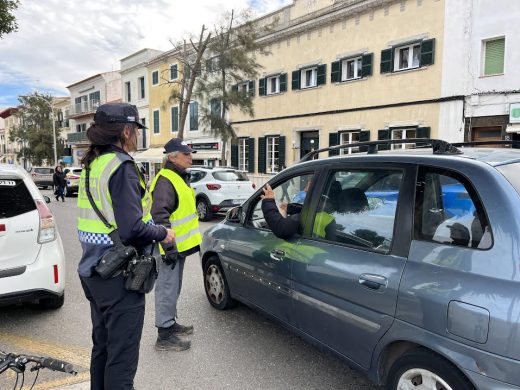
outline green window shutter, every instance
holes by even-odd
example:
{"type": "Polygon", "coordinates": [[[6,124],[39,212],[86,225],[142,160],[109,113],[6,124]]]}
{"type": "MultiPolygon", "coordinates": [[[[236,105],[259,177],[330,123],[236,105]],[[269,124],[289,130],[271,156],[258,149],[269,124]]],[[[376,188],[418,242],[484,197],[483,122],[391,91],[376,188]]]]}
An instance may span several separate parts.
{"type": "MultiPolygon", "coordinates": [[[[416,133],[416,137],[419,138],[430,138],[431,127],[418,127],[416,133]]],[[[416,146],[418,147],[427,145],[428,144],[422,143],[417,143],[416,146]]]]}
{"type": "Polygon", "coordinates": [[[431,39],[421,41],[420,56],[420,66],[423,66],[430,65],[434,64],[435,38],[431,39]]]}
{"type": "Polygon", "coordinates": [[[301,71],[299,70],[297,70],[292,72],[292,90],[299,90],[300,88],[300,79],[301,71]]]}
{"type": "Polygon", "coordinates": [[[158,110],[153,112],[153,119],[154,123],[153,124],[154,134],[159,134],[160,132],[159,114],[159,112],[158,110]]]}
{"type": "Polygon", "coordinates": [[[248,87],[249,91],[248,92],[249,96],[254,97],[255,95],[255,82],[256,81],[252,80],[248,82],[248,87]]]}
{"type": "MultiPolygon", "coordinates": [[[[391,136],[390,131],[389,129],[380,129],[382,130],[378,130],[378,140],[389,140],[391,136]]],[[[388,144],[384,144],[386,145],[378,145],[378,150],[388,150],[390,149],[390,145],[388,144]]]]}
{"type": "Polygon", "coordinates": [[[206,72],[210,72],[211,74],[212,70],[212,63],[211,59],[207,59],[206,62],[206,72]]]}
{"type": "Polygon", "coordinates": [[[198,104],[197,102],[193,102],[189,104],[190,114],[190,130],[198,130],[198,104]]]}
{"type": "Polygon", "coordinates": [[[178,72],[177,65],[172,65],[170,68],[170,79],[175,80],[173,79],[177,79],[178,75],[178,72]]]}
{"type": "Polygon", "coordinates": [[[361,77],[367,77],[372,75],[372,73],[373,53],[369,53],[362,56],[362,73],[361,77]]]}
{"type": "MultiPolygon", "coordinates": [[[[363,130],[365,131],[360,131],[359,140],[359,142],[366,142],[370,141],[370,131],[368,130],[363,130]]],[[[366,146],[361,146],[360,149],[361,152],[366,152],[368,151],[368,147],[366,146]]]]}
{"type": "Polygon", "coordinates": [[[327,76],[326,68],[326,64],[322,64],[317,67],[317,85],[322,85],[326,84],[326,74],[327,76]]]}
{"type": "Polygon", "coordinates": [[[280,74],[279,78],[280,86],[280,92],[286,92],[287,90],[287,73],[282,73],[284,74],[280,74]]]}
{"type": "Polygon", "coordinates": [[[285,163],[286,157],[286,137],[284,136],[280,136],[279,139],[278,163],[278,172],[279,172],[286,167],[285,163]]]}
{"type": "Polygon", "coordinates": [[[178,132],[179,128],[179,108],[177,107],[172,107],[171,110],[171,121],[172,125],[171,130],[173,132],[178,132]]]}
{"type": "Polygon", "coordinates": [[[391,48],[390,49],[386,49],[381,51],[380,73],[389,73],[393,71],[393,54],[394,50],[395,49],[391,48]]]}
{"type": "Polygon", "coordinates": [[[253,138],[248,138],[248,172],[250,173],[254,173],[255,149],[255,139],[253,138]]]}
{"type": "Polygon", "coordinates": [[[266,138],[261,136],[258,140],[258,172],[261,173],[266,173],[266,138]]]}
{"type": "Polygon", "coordinates": [[[341,61],[336,61],[331,63],[331,83],[340,82],[341,80],[341,61]]]}
{"type": "Polygon", "coordinates": [[[505,38],[485,42],[485,54],[484,75],[491,75],[504,73],[504,62],[505,42],[505,38]]]}
{"type": "Polygon", "coordinates": [[[232,144],[231,145],[231,166],[238,169],[238,144],[234,143],[232,144]]]}
{"type": "Polygon", "coordinates": [[[190,78],[190,69],[189,65],[185,65],[184,68],[184,76],[186,80],[190,78]]]}
{"type": "MultiPolygon", "coordinates": [[[[339,135],[336,131],[336,133],[329,133],[329,147],[339,145],[339,135]]],[[[330,150],[329,152],[329,156],[334,156],[339,155],[339,150],[330,150]]]]}
{"type": "Polygon", "coordinates": [[[238,84],[233,84],[231,87],[232,92],[236,92],[234,93],[238,92],[238,84]]]}
{"type": "Polygon", "coordinates": [[[259,79],[259,96],[265,96],[266,94],[266,78],[263,78],[259,79]]]}
{"type": "Polygon", "coordinates": [[[159,78],[158,71],[154,71],[153,73],[152,71],[152,84],[156,85],[157,84],[159,83],[159,78]]]}

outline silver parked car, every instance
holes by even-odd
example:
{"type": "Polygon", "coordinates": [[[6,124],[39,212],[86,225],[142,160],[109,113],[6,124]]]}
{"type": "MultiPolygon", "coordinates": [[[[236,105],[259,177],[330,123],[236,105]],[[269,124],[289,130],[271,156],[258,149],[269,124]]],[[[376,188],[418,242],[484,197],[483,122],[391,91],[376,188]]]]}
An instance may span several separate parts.
{"type": "Polygon", "coordinates": [[[459,150],[443,141],[423,140],[434,148],[377,152],[378,145],[401,144],[400,140],[363,143],[373,153],[346,155],[303,162],[285,170],[269,181],[274,190],[277,203],[301,203],[300,232],[287,240],[276,237],[267,225],[261,208],[260,189],[241,206],[229,211],[226,220],[205,232],[201,254],[205,289],[209,301],[216,309],[225,309],[240,301],[282,322],[304,338],[332,351],[388,389],[464,390],[469,389],[520,389],[520,150],[508,148],[485,148],[466,145],[459,150]]]}
{"type": "Polygon", "coordinates": [[[30,173],[35,184],[40,188],[46,189],[49,187],[53,187],[53,182],[54,168],[50,167],[32,167],[30,173]]]}

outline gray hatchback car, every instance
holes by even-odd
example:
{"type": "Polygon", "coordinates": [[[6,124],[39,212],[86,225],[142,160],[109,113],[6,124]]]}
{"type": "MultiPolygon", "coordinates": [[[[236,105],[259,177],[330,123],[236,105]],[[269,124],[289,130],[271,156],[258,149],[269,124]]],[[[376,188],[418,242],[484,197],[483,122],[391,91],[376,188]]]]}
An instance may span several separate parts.
{"type": "MultiPolygon", "coordinates": [[[[269,181],[274,190],[277,203],[301,203],[300,233],[286,240],[277,238],[269,228],[262,213],[260,189],[240,207],[230,210],[227,219],[205,232],[201,254],[205,289],[209,301],[216,309],[226,309],[240,301],[269,315],[308,340],[335,353],[388,389],[520,389],[520,150],[508,148],[461,147],[461,154],[449,144],[432,142],[433,149],[402,150],[325,158],[300,163],[279,173],[269,181]]],[[[402,146],[400,142],[385,141],[394,148],[402,146]]],[[[373,150],[374,143],[364,143],[373,150]]]]}

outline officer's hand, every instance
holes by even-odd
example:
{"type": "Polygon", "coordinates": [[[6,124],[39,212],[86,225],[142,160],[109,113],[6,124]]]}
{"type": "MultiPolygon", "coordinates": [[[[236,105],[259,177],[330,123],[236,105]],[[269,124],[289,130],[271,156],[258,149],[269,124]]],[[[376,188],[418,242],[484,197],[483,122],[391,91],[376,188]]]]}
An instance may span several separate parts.
{"type": "Polygon", "coordinates": [[[274,192],[268,183],[266,185],[263,189],[264,194],[260,197],[263,199],[274,199],[274,192]]]}
{"type": "Polygon", "coordinates": [[[177,252],[172,252],[174,253],[170,253],[163,256],[163,261],[166,265],[171,266],[172,270],[174,269],[177,263],[183,257],[177,252]]]}
{"type": "Polygon", "coordinates": [[[175,232],[171,229],[166,229],[167,231],[167,235],[163,241],[161,242],[165,244],[170,244],[174,242],[175,238],[175,232]]]}

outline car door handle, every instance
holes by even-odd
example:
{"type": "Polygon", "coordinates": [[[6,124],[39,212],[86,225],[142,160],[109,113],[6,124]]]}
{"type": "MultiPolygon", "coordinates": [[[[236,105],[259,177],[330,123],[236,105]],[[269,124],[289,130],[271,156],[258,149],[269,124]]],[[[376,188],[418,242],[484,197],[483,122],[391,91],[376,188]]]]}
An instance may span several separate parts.
{"type": "Polygon", "coordinates": [[[275,249],[271,251],[270,254],[271,259],[275,260],[276,261],[283,261],[285,254],[286,253],[282,250],[278,249],[275,249]]]}
{"type": "Polygon", "coordinates": [[[388,287],[387,286],[388,282],[387,278],[379,275],[371,274],[364,274],[360,275],[358,280],[360,284],[366,287],[374,290],[378,290],[383,287],[384,288],[388,287]]]}

